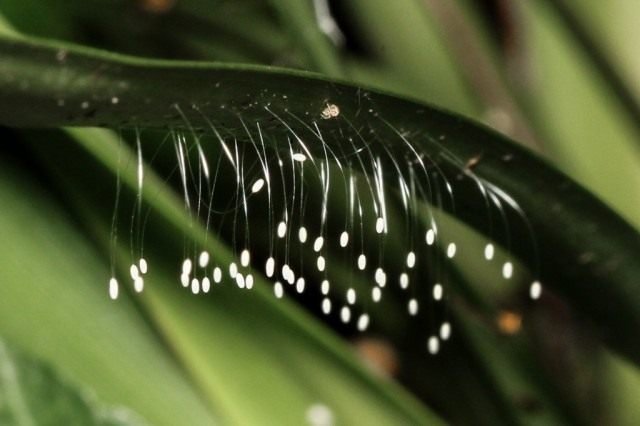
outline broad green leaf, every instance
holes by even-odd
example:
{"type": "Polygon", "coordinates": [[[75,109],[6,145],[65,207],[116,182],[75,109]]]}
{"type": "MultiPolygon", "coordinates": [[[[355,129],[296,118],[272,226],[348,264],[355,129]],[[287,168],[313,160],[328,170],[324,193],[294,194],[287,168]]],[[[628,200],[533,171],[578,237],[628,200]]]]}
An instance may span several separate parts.
{"type": "Polygon", "coordinates": [[[459,67],[444,43],[444,37],[440,32],[435,18],[429,15],[426,7],[418,1],[408,0],[389,1],[379,0],[354,0],[342,6],[351,17],[360,38],[365,41],[370,58],[377,68],[385,70],[385,77],[377,87],[419,100],[432,103],[464,115],[478,119],[482,117],[482,109],[463,78],[459,67]]]}
{"type": "Polygon", "coordinates": [[[622,109],[635,129],[636,133],[640,135],[640,103],[638,99],[637,70],[637,59],[630,40],[635,39],[634,34],[638,34],[636,24],[640,9],[636,2],[625,0],[602,6],[592,1],[578,3],[570,0],[563,0],[555,2],[548,2],[549,7],[553,9],[566,27],[571,31],[573,37],[589,60],[592,67],[599,73],[603,83],[614,94],[622,109]]]}
{"type": "Polygon", "coordinates": [[[48,0],[6,0],[0,5],[0,9],[6,18],[19,31],[24,34],[92,45],[111,50],[147,56],[218,60],[233,58],[252,62],[259,61],[272,61],[286,49],[286,40],[276,26],[268,7],[263,2],[216,2],[197,0],[183,0],[179,2],[133,2],[126,0],[94,0],[90,3],[80,0],[71,0],[61,3],[48,0]],[[244,31],[249,26],[252,31],[244,31]]]}
{"type": "Polygon", "coordinates": [[[609,391],[604,402],[610,408],[612,424],[627,425],[634,424],[640,415],[640,408],[637,403],[640,397],[640,373],[636,367],[625,360],[612,353],[608,353],[604,361],[607,373],[604,384],[609,391]]]}
{"type": "Polygon", "coordinates": [[[527,95],[532,114],[539,122],[543,132],[548,135],[548,156],[568,174],[583,184],[620,213],[638,229],[640,225],[640,175],[637,170],[640,158],[637,141],[638,137],[636,123],[631,121],[619,101],[603,80],[562,22],[546,2],[524,2],[523,7],[524,19],[532,23],[526,27],[530,48],[530,62],[536,79],[531,82],[527,95]]]}
{"type": "Polygon", "coordinates": [[[505,73],[500,67],[500,61],[494,45],[488,39],[488,34],[479,21],[476,10],[477,2],[438,0],[424,1],[425,8],[433,15],[435,23],[443,34],[443,41],[453,56],[467,85],[472,88],[471,93],[482,108],[482,121],[535,151],[544,152],[544,140],[537,134],[518,99],[509,84],[505,73]]]}
{"type": "MultiPolygon", "coordinates": [[[[245,295],[227,280],[208,297],[195,297],[177,285],[172,270],[165,266],[160,266],[150,272],[146,289],[140,297],[141,306],[157,331],[170,346],[207,401],[216,408],[225,423],[236,424],[275,424],[304,422],[308,412],[314,406],[328,406],[337,423],[370,422],[394,423],[399,422],[440,423],[434,416],[420,407],[401,390],[389,383],[382,383],[370,377],[357,365],[335,337],[331,336],[287,302],[274,300],[269,287],[257,277],[257,288],[245,295]]],[[[91,179],[77,179],[84,173],[95,173],[94,168],[84,168],[81,164],[72,168],[60,169],[67,154],[68,141],[35,148],[47,158],[55,177],[67,191],[67,196],[89,223],[94,223],[95,210],[104,202],[91,186],[91,179]]],[[[190,226],[178,200],[157,176],[147,173],[148,200],[166,221],[160,228],[175,227],[187,231],[192,238],[202,241],[203,231],[190,226]]],[[[117,168],[120,161],[128,163],[130,153],[120,151],[117,139],[109,132],[97,129],[71,129],[70,134],[109,168],[117,168]]],[[[156,243],[151,236],[146,245],[163,249],[149,249],[153,265],[170,265],[175,262],[166,244],[156,243]]],[[[229,263],[232,254],[222,243],[210,237],[205,244],[216,260],[229,263]]],[[[136,179],[134,169],[122,173],[122,179],[133,186],[136,179]]],[[[78,161],[83,156],[73,155],[78,161]]]]}
{"type": "Polygon", "coordinates": [[[0,340],[0,421],[3,425],[30,426],[80,425],[113,426],[130,426],[147,424],[140,417],[123,407],[107,407],[95,399],[87,390],[70,384],[49,366],[30,358],[8,346],[5,342],[0,340]]]}
{"type": "MultiPolygon", "coordinates": [[[[286,136],[292,131],[310,137],[303,121],[290,120],[287,127],[280,124],[271,112],[294,117],[309,117],[319,125],[327,140],[337,144],[348,122],[354,128],[374,129],[377,137],[402,144],[402,134],[411,135],[413,142],[449,173],[459,173],[465,162],[479,158],[473,169],[475,175],[512,196],[525,213],[538,249],[539,263],[532,253],[531,236],[526,226],[510,229],[511,250],[535,271],[540,267],[540,277],[547,286],[562,295],[577,309],[599,325],[604,338],[618,350],[636,361],[640,360],[640,345],[633,331],[640,327],[640,297],[636,282],[640,266],[634,256],[640,248],[640,238],[635,230],[582,188],[525,150],[484,129],[432,108],[322,79],[309,74],[258,67],[194,63],[168,63],[129,58],[82,49],[33,41],[5,41],[0,42],[0,52],[5,58],[0,67],[5,79],[0,82],[0,95],[6,101],[0,108],[0,123],[19,126],[102,125],[152,127],[185,127],[185,116],[191,126],[207,130],[213,126],[241,138],[243,122],[260,122],[271,140],[286,136]],[[320,121],[320,116],[328,101],[338,105],[341,111],[339,119],[320,121]],[[608,304],[615,304],[618,310],[611,312],[608,304]]],[[[485,205],[474,180],[456,182],[456,216],[482,232],[487,232],[485,218],[475,213],[485,205]]],[[[495,229],[492,238],[505,243],[508,236],[495,229]]],[[[515,214],[508,219],[514,223],[523,220],[515,214]]]]}
{"type": "MultiPolygon", "coordinates": [[[[538,352],[541,348],[529,348],[524,360],[520,360],[514,344],[519,345],[521,338],[505,338],[496,334],[488,322],[488,330],[479,329],[460,331],[469,328],[460,323],[467,321],[476,322],[478,313],[475,298],[472,296],[475,311],[468,312],[466,308],[454,302],[450,309],[456,311],[456,325],[455,340],[451,346],[447,345],[446,362],[439,359],[423,359],[419,354],[415,354],[415,347],[402,347],[402,336],[409,333],[405,338],[420,341],[424,338],[422,333],[407,332],[412,326],[405,321],[397,321],[402,316],[394,311],[406,309],[404,305],[393,306],[387,302],[381,313],[382,321],[375,317],[374,322],[385,329],[385,336],[391,339],[403,353],[401,360],[403,370],[407,370],[401,379],[413,392],[422,397],[426,395],[430,405],[446,414],[449,421],[458,422],[494,424],[500,421],[508,423],[526,422],[559,423],[558,414],[568,423],[576,423],[578,419],[588,416],[578,405],[567,411],[574,411],[576,415],[561,412],[566,409],[567,401],[544,382],[544,371],[541,372],[539,363],[532,359],[531,354],[538,352]],[[461,346],[471,347],[467,354],[460,350],[461,346]],[[540,395],[531,387],[537,384],[540,389],[540,395]],[[524,401],[528,401],[529,408],[525,408],[524,401]],[[559,409],[560,413],[550,412],[559,409]],[[464,366],[472,367],[465,370],[464,366]],[[442,368],[434,367],[439,364],[442,368]]],[[[483,304],[488,301],[489,309],[482,308],[485,322],[490,321],[496,313],[490,310],[496,307],[519,299],[513,285],[520,286],[519,277],[514,283],[491,280],[492,272],[482,260],[477,258],[477,253],[482,251],[483,237],[479,238],[474,249],[473,242],[462,237],[453,226],[452,234],[463,249],[457,259],[457,263],[467,274],[473,284],[465,289],[481,295],[483,304]]],[[[211,379],[206,371],[206,367],[193,360],[192,355],[202,350],[187,342],[182,352],[191,354],[183,357],[182,363],[192,371],[199,371],[191,376],[202,378],[198,381],[205,384],[206,394],[213,400],[226,400],[230,409],[217,405],[218,411],[223,413],[224,418],[234,418],[239,421],[239,416],[232,414],[234,410],[230,399],[217,397],[216,384],[211,379]]],[[[70,209],[80,216],[83,226],[95,222],[91,227],[97,229],[88,235],[100,246],[104,245],[104,220],[93,221],[89,219],[94,213],[101,214],[95,206],[101,203],[85,202],[85,208],[70,209]]],[[[151,312],[159,323],[172,324],[171,319],[174,315],[170,311],[159,308],[160,304],[146,304],[145,312],[151,312]]],[[[392,87],[387,84],[396,72],[382,70],[376,66],[373,79],[366,77],[359,81],[376,81],[377,87],[392,87]]],[[[244,61],[251,60],[240,55],[233,56],[232,52],[238,50],[238,46],[232,46],[222,37],[217,37],[211,46],[216,53],[228,49],[231,54],[230,58],[236,57],[244,61]]],[[[583,365],[577,360],[573,360],[566,373],[573,375],[570,371],[602,371],[598,365],[583,365]]],[[[338,284],[352,285],[366,288],[367,283],[350,282],[349,270],[341,271],[342,278],[337,278],[338,284]]],[[[562,323],[549,329],[551,336],[541,342],[543,347],[546,340],[552,340],[554,333],[562,333],[562,323]]],[[[373,64],[359,65],[351,69],[368,72],[374,70],[373,64]]],[[[43,160],[47,169],[55,163],[57,155],[43,160]]],[[[116,145],[112,138],[101,138],[92,135],[108,145],[116,145]]],[[[41,149],[43,144],[37,142],[47,138],[36,134],[35,143],[41,149]]],[[[592,401],[601,400],[602,391],[591,395],[592,401]]],[[[160,209],[165,216],[173,216],[172,211],[177,209],[160,209]]],[[[70,188],[76,185],[70,182],[64,193],[75,193],[70,188]]],[[[572,346],[571,337],[563,339],[563,342],[572,346]]],[[[581,395],[585,393],[576,388],[573,395],[581,395]]],[[[44,153],[49,148],[55,151],[56,147],[44,146],[44,153]]],[[[95,154],[99,157],[96,150],[85,144],[95,154]]],[[[112,163],[109,167],[115,172],[117,168],[112,163]]],[[[447,26],[446,21],[436,23],[442,26],[447,26]]],[[[244,310],[246,304],[238,303],[239,307],[244,310]]],[[[83,130],[75,136],[81,139],[83,130]]],[[[145,141],[146,146],[151,146],[152,141],[145,141]]],[[[203,51],[208,48],[204,45],[209,42],[204,40],[203,51]]],[[[62,182],[65,176],[54,179],[62,182]]],[[[567,395],[570,406],[572,395],[567,395]]],[[[571,353],[570,347],[562,352],[571,353]]],[[[65,146],[56,148],[64,152],[65,146]]],[[[173,327],[160,327],[167,331],[173,327]]],[[[390,39],[386,42],[390,45],[394,43],[390,39]]],[[[62,175],[70,171],[66,170],[58,174],[62,175]]],[[[617,400],[613,394],[608,398],[617,400]]],[[[451,225],[447,223],[447,234],[451,225]]],[[[171,276],[169,271],[162,275],[171,276]]],[[[102,178],[102,183],[110,180],[102,178]]],[[[57,182],[60,186],[65,187],[63,183],[57,182]]],[[[252,415],[247,415],[243,418],[248,419],[252,415]]],[[[69,158],[79,159],[73,155],[69,158]]],[[[62,155],[63,162],[68,163],[62,155]]],[[[162,282],[164,277],[156,281],[162,282]]],[[[296,408],[296,412],[304,411],[296,408]]],[[[187,32],[181,32],[182,37],[187,32]]],[[[155,321],[150,321],[153,327],[155,321]]],[[[151,230],[159,229],[154,226],[151,230]]],[[[554,377],[550,381],[557,381],[554,377]]],[[[269,365],[276,364],[270,361],[269,365]]],[[[471,54],[469,60],[473,61],[471,54]]],[[[109,210],[108,204],[105,210],[109,210]]]]}
{"type": "MultiPolygon", "coordinates": [[[[7,192],[2,198],[11,203],[18,218],[5,214],[4,239],[14,242],[12,255],[4,258],[28,269],[4,268],[2,301],[14,309],[3,308],[2,330],[33,352],[54,360],[58,366],[94,388],[100,396],[111,402],[128,404],[156,424],[211,424],[213,420],[197,416],[194,403],[205,403],[223,423],[248,423],[275,424],[304,422],[310,408],[318,404],[329,407],[337,422],[364,419],[400,422],[439,423],[393,385],[380,383],[366,375],[340,346],[336,339],[329,336],[297,311],[258,294],[252,298],[230,288],[213,294],[215,302],[179,292],[168,266],[160,266],[150,272],[147,291],[135,302],[153,333],[163,345],[149,352],[122,309],[129,305],[126,289],[116,303],[108,300],[106,282],[110,272],[87,258],[94,250],[75,246],[62,236],[48,244],[61,244],[68,252],[50,247],[38,240],[31,242],[40,249],[57,253],[46,262],[34,258],[31,263],[19,259],[30,258],[20,247],[40,235],[47,241],[48,230],[63,228],[63,222],[53,220],[54,206],[19,202],[7,192]],[[172,364],[156,371],[155,359],[170,356],[199,396],[177,385],[168,390],[161,385],[172,378],[172,364]],[[22,234],[20,221],[30,221],[30,233],[22,234]],[[47,326],[31,332],[33,320],[45,322],[47,326]],[[61,343],[53,345],[42,338],[43,333],[61,343]],[[38,279],[29,279],[25,274],[41,273],[38,279]],[[60,260],[70,255],[72,259],[68,264],[60,260]],[[76,318],[86,318],[81,323],[73,322],[76,318]],[[82,273],[77,266],[90,268],[82,273]],[[79,284],[87,288],[79,291],[79,284]]],[[[82,179],[82,162],[59,172],[57,180],[61,188],[69,188],[69,208],[76,210],[89,229],[99,229],[105,222],[94,222],[94,215],[104,214],[104,199],[92,200],[84,190],[92,178],[82,179]]],[[[116,166],[120,154],[117,139],[105,132],[75,130],[74,134],[116,166]]],[[[51,140],[49,161],[62,167],[65,151],[72,146],[66,141],[60,147],[51,140]]],[[[165,195],[157,197],[160,211],[180,212],[177,200],[165,195]]],[[[11,167],[2,167],[25,185],[30,181],[11,167]]],[[[19,186],[14,190],[34,200],[33,191],[19,186]]],[[[220,256],[230,256],[222,246],[209,247],[220,256]]],[[[92,186],[88,192],[93,197],[101,195],[92,186]]],[[[187,219],[179,214],[172,219],[186,223],[187,219]]],[[[95,167],[84,171],[95,176],[95,167]]],[[[153,188],[153,178],[149,176],[148,184],[153,188]]]]}
{"type": "MultiPolygon", "coordinates": [[[[332,17],[326,15],[327,11],[317,8],[324,2],[303,2],[295,0],[269,0],[271,5],[278,15],[282,26],[289,29],[290,39],[295,40],[299,50],[307,56],[306,62],[310,64],[313,69],[331,76],[340,76],[342,72],[342,66],[337,52],[328,35],[322,32],[317,20],[325,20],[325,28],[327,19],[332,17]]],[[[336,26],[333,31],[339,30],[336,26]]]]}
{"type": "MultiPolygon", "coordinates": [[[[116,304],[110,301],[103,283],[109,272],[103,257],[87,240],[65,211],[45,188],[25,170],[26,166],[5,153],[0,158],[0,197],[3,207],[0,213],[0,239],[2,243],[0,262],[0,335],[69,377],[93,390],[102,402],[129,407],[151,423],[156,425],[195,424],[212,424],[215,418],[210,408],[198,396],[199,391],[174,359],[165,344],[148,325],[133,301],[124,294],[116,304]]],[[[4,140],[5,151],[11,142],[4,140]]]]}

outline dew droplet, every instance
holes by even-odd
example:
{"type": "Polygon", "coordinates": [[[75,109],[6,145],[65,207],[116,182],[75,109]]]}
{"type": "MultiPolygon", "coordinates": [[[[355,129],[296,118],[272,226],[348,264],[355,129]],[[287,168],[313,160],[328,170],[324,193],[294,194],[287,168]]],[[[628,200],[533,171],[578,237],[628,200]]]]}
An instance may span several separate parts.
{"type": "Polygon", "coordinates": [[[428,339],[428,343],[427,345],[429,353],[433,355],[437,354],[439,350],[440,344],[439,346],[439,341],[438,337],[434,336],[432,336],[428,339]]]}
{"type": "Polygon", "coordinates": [[[182,264],[182,273],[188,275],[192,272],[192,263],[191,259],[185,259],[182,264]]]}
{"type": "Polygon", "coordinates": [[[241,252],[240,261],[241,265],[244,267],[248,267],[250,263],[250,254],[249,250],[245,249],[241,252]]]}
{"type": "Polygon", "coordinates": [[[407,254],[407,255],[406,261],[407,267],[411,269],[412,268],[415,266],[416,261],[416,257],[414,252],[412,251],[407,254]]]}
{"type": "Polygon", "coordinates": [[[349,307],[347,306],[343,306],[340,313],[341,321],[346,324],[347,323],[350,321],[351,317],[351,311],[349,307]]]}
{"type": "Polygon", "coordinates": [[[215,267],[213,273],[213,279],[216,284],[220,283],[222,279],[222,272],[221,268],[217,267],[215,267]]]}
{"type": "Polygon", "coordinates": [[[204,293],[208,293],[210,291],[211,283],[209,278],[208,277],[204,277],[202,280],[201,285],[202,290],[204,293]]]}
{"type": "Polygon", "coordinates": [[[332,307],[330,299],[325,297],[322,302],[322,310],[325,315],[328,315],[331,311],[331,307],[332,307]]]}
{"type": "Polygon", "coordinates": [[[376,282],[378,286],[383,287],[386,285],[386,274],[383,270],[382,268],[377,268],[375,272],[375,282],[376,282]]]}
{"type": "Polygon", "coordinates": [[[182,273],[180,277],[180,281],[182,286],[185,287],[189,286],[189,275],[185,273],[182,273]]]}
{"type": "Polygon", "coordinates": [[[244,277],[242,273],[237,273],[235,277],[236,283],[238,287],[242,289],[245,288],[245,281],[244,277]]]}
{"type": "Polygon", "coordinates": [[[425,236],[426,244],[430,246],[434,244],[435,240],[435,233],[433,229],[429,229],[426,233],[425,236]]]}
{"type": "Polygon", "coordinates": [[[279,299],[283,297],[284,293],[284,289],[282,283],[278,281],[276,281],[274,285],[274,291],[275,297],[279,299]]]}
{"type": "Polygon", "coordinates": [[[365,313],[361,314],[358,320],[357,326],[358,330],[362,332],[366,330],[368,327],[370,319],[369,320],[369,315],[365,313]]]}
{"type": "Polygon", "coordinates": [[[238,268],[235,262],[231,262],[231,263],[229,266],[229,274],[232,279],[236,279],[238,272],[238,268]]]}
{"type": "Polygon", "coordinates": [[[147,274],[148,270],[148,264],[145,258],[140,258],[139,261],[139,269],[141,274],[147,274]]]}
{"type": "Polygon", "coordinates": [[[293,271],[289,266],[285,264],[283,268],[283,276],[286,281],[290,284],[294,284],[295,280],[295,275],[293,271]]]}
{"type": "Polygon", "coordinates": [[[335,424],[333,412],[325,404],[315,403],[309,407],[306,413],[306,418],[308,426],[332,426],[335,424]]]}
{"type": "Polygon", "coordinates": [[[324,244],[324,238],[321,236],[320,236],[316,238],[314,242],[313,248],[315,252],[320,252],[324,244]]]}
{"type": "Polygon", "coordinates": [[[356,301],[356,291],[352,288],[351,288],[347,290],[347,295],[346,293],[348,305],[349,304],[352,305],[354,305],[356,301]]]}
{"type": "Polygon", "coordinates": [[[206,251],[202,251],[199,256],[198,263],[201,268],[206,268],[207,264],[208,265],[210,258],[210,256],[208,252],[206,251]]]}
{"type": "Polygon", "coordinates": [[[376,221],[376,231],[378,234],[382,234],[385,228],[384,218],[378,217],[376,221]]]}
{"type": "Polygon", "coordinates": [[[134,288],[135,292],[140,293],[144,290],[144,279],[141,277],[143,276],[139,276],[134,279],[134,288]]]}
{"type": "Polygon", "coordinates": [[[437,283],[436,283],[433,288],[433,298],[435,301],[439,301],[442,299],[443,295],[443,288],[441,284],[437,283]]]}
{"type": "Polygon", "coordinates": [[[133,281],[134,280],[140,276],[139,271],[137,265],[133,264],[130,267],[130,275],[133,281]]]}
{"type": "Polygon", "coordinates": [[[494,245],[490,243],[487,243],[484,250],[484,255],[486,260],[492,260],[494,256],[495,250],[494,245]]]}
{"type": "Polygon", "coordinates": [[[540,298],[542,291],[542,286],[540,282],[536,280],[532,282],[529,290],[529,294],[531,298],[531,299],[536,300],[540,298]]]}
{"type": "Polygon", "coordinates": [[[374,287],[372,290],[372,300],[376,303],[378,303],[381,299],[382,293],[380,287],[374,287]]]}
{"type": "Polygon", "coordinates": [[[403,289],[407,289],[409,284],[409,278],[408,274],[403,272],[403,273],[400,274],[399,283],[401,288],[403,289]]]}
{"type": "Polygon", "coordinates": [[[303,226],[299,228],[298,235],[299,240],[301,243],[305,243],[307,240],[308,235],[307,232],[306,228],[303,226]]]}
{"type": "Polygon", "coordinates": [[[191,290],[193,294],[198,294],[200,291],[200,283],[198,279],[197,278],[193,278],[191,282],[191,290]]]}
{"type": "Polygon", "coordinates": [[[295,153],[291,156],[294,161],[302,163],[302,162],[306,161],[307,157],[302,153],[295,153]]]}
{"type": "Polygon", "coordinates": [[[109,281],[109,290],[108,288],[110,298],[115,301],[118,297],[119,291],[119,285],[117,279],[113,276],[109,281]]]}
{"type": "Polygon", "coordinates": [[[360,254],[357,261],[359,271],[360,270],[364,270],[366,267],[367,260],[365,254],[360,254]]]}
{"type": "Polygon", "coordinates": [[[284,238],[286,234],[286,223],[283,221],[282,221],[278,224],[277,231],[277,236],[280,238],[284,238]]]}
{"type": "Polygon", "coordinates": [[[296,291],[301,294],[302,293],[304,292],[305,286],[305,280],[303,277],[299,277],[297,281],[296,282],[296,291]]]}
{"type": "Polygon", "coordinates": [[[502,273],[502,274],[505,279],[509,279],[512,277],[513,273],[513,264],[510,262],[508,261],[503,264],[502,273]]]}
{"type": "Polygon", "coordinates": [[[457,248],[455,243],[449,243],[449,244],[447,247],[447,256],[448,258],[452,258],[455,256],[457,249],[457,248]]]}
{"type": "Polygon", "coordinates": [[[321,292],[323,295],[327,295],[329,292],[330,288],[330,284],[328,280],[323,280],[321,284],[321,292]]]}
{"type": "Polygon", "coordinates": [[[408,311],[411,316],[413,316],[417,315],[418,311],[418,303],[416,299],[413,298],[409,300],[408,305],[408,311]]]}
{"type": "Polygon", "coordinates": [[[317,261],[317,267],[318,271],[323,272],[325,269],[325,258],[322,256],[318,256],[317,261]]]}
{"type": "Polygon", "coordinates": [[[275,260],[273,257],[269,257],[266,262],[265,271],[266,272],[266,276],[270,278],[273,276],[275,269],[275,260]]]}
{"type": "Polygon", "coordinates": [[[440,338],[444,341],[448,340],[450,338],[451,332],[451,327],[449,323],[444,321],[441,325],[439,335],[440,333],[440,338]]]}
{"type": "Polygon", "coordinates": [[[246,288],[250,290],[253,288],[254,284],[254,278],[252,274],[250,272],[245,278],[245,284],[246,288]]]}
{"type": "Polygon", "coordinates": [[[265,182],[264,179],[260,178],[261,179],[257,179],[252,185],[251,188],[251,192],[254,193],[254,194],[259,192],[263,187],[265,182]]]}
{"type": "Polygon", "coordinates": [[[349,234],[345,231],[343,231],[340,236],[339,242],[341,247],[345,247],[348,245],[349,239],[349,234]]]}

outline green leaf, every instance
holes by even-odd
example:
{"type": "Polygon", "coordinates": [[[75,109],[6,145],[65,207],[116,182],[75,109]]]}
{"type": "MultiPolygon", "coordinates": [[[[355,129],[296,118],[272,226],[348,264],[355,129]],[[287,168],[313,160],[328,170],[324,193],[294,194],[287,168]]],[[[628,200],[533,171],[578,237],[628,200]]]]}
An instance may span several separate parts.
{"type": "MultiPolygon", "coordinates": [[[[591,67],[599,73],[602,82],[614,95],[620,104],[622,111],[626,114],[631,125],[635,126],[636,143],[640,134],[640,103],[634,95],[633,89],[627,82],[620,71],[615,65],[615,53],[610,50],[606,51],[600,44],[600,39],[595,38],[580,18],[575,6],[571,5],[572,1],[561,0],[559,1],[547,1],[548,6],[554,10],[563,23],[571,32],[576,42],[590,62],[591,67]]],[[[592,6],[582,13],[588,13],[589,9],[597,13],[596,9],[592,6]]]]}
{"type": "Polygon", "coordinates": [[[638,138],[637,125],[625,111],[623,104],[576,41],[564,23],[547,2],[525,2],[522,8],[523,18],[531,24],[523,27],[530,46],[529,59],[531,74],[537,76],[531,83],[525,93],[531,114],[538,121],[540,132],[547,137],[546,147],[550,158],[569,175],[578,181],[619,212],[638,229],[640,229],[640,186],[638,138]]]}
{"type": "Polygon", "coordinates": [[[311,65],[313,69],[320,71],[327,75],[338,76],[342,74],[342,66],[335,49],[327,35],[322,32],[319,26],[316,22],[316,15],[318,12],[312,2],[303,2],[295,0],[269,0],[273,8],[279,16],[282,26],[289,29],[291,39],[295,40],[298,45],[299,50],[307,56],[306,62],[311,65]]]}
{"type": "Polygon", "coordinates": [[[0,422],[4,425],[34,426],[61,425],[131,426],[146,424],[141,418],[123,407],[113,408],[105,406],[93,398],[87,391],[69,383],[47,365],[23,355],[7,345],[4,341],[0,340],[0,422]]]}
{"type": "Polygon", "coordinates": [[[111,404],[127,406],[155,425],[196,424],[212,424],[216,418],[210,407],[201,400],[197,389],[137,309],[133,300],[124,294],[116,305],[110,301],[103,283],[109,272],[103,258],[53,196],[29,173],[28,168],[17,156],[7,155],[6,149],[15,136],[3,134],[5,150],[0,158],[0,197],[4,207],[0,213],[0,239],[3,243],[0,259],[0,335],[29,354],[37,357],[72,379],[91,388],[101,400],[111,404]]]}
{"type": "MultiPolygon", "coordinates": [[[[196,298],[178,289],[169,268],[172,260],[166,245],[159,245],[158,261],[150,272],[147,290],[135,299],[139,317],[145,319],[158,346],[151,352],[125,309],[130,306],[126,289],[116,303],[108,300],[106,288],[107,269],[86,258],[94,251],[89,247],[79,247],[60,234],[54,242],[67,249],[57,251],[50,264],[31,258],[23,247],[27,241],[43,250],[55,251],[36,236],[47,235],[44,220],[54,230],[64,228],[60,221],[52,221],[56,208],[49,204],[29,204],[26,200],[34,198],[32,191],[23,187],[30,179],[14,173],[22,184],[14,190],[25,194],[22,204],[5,194],[2,198],[22,207],[7,217],[6,227],[0,227],[0,234],[15,242],[16,249],[8,259],[9,265],[22,262],[24,268],[4,268],[2,303],[8,304],[2,310],[2,328],[38,353],[56,360],[111,401],[126,401],[156,424],[212,424],[197,408],[203,403],[221,422],[235,424],[303,422],[309,408],[318,402],[331,408],[336,421],[350,423],[362,419],[408,423],[439,424],[438,420],[395,386],[371,378],[342,347],[339,342],[286,302],[276,303],[264,287],[251,298],[226,284],[208,298],[196,298]],[[176,370],[184,374],[191,388],[186,390],[178,380],[174,389],[159,388],[174,378],[176,370]],[[33,321],[44,321],[48,326],[34,332],[22,327],[23,316],[33,321]],[[42,333],[66,343],[58,345],[43,344],[42,333]],[[159,369],[157,359],[167,357],[174,361],[159,369]],[[20,233],[22,220],[31,224],[29,233],[20,233]],[[38,280],[24,278],[38,273],[38,280]],[[85,318],[83,322],[70,322],[76,318],[85,318]]],[[[68,207],[100,241],[105,242],[105,222],[95,218],[105,213],[105,200],[93,184],[98,168],[83,161],[84,157],[76,152],[74,166],[64,160],[77,145],[49,137],[49,145],[38,144],[51,167],[51,179],[64,189],[68,207]]],[[[110,132],[94,129],[75,129],[72,134],[105,162],[117,167],[120,152],[118,140],[110,132]]],[[[166,213],[169,221],[161,229],[188,222],[174,197],[162,187],[163,183],[148,172],[147,185],[151,193],[158,192],[155,201],[158,211],[166,213]]],[[[230,254],[223,246],[212,242],[209,247],[216,256],[229,258],[230,254]]],[[[123,175],[123,180],[136,179],[131,171],[123,175]]],[[[13,172],[14,167],[2,167],[6,173],[13,172]]]]}
{"type": "Polygon", "coordinates": [[[469,89],[469,85],[464,79],[459,65],[445,43],[446,35],[440,31],[436,17],[430,16],[423,2],[410,0],[387,1],[383,0],[354,0],[344,3],[343,7],[358,31],[358,38],[365,41],[370,58],[377,68],[385,70],[385,78],[377,81],[376,86],[426,102],[430,102],[469,117],[480,118],[483,112],[477,97],[469,89]]]}
{"type": "MultiPolygon", "coordinates": [[[[292,132],[313,138],[303,121],[287,120],[288,127],[281,124],[272,112],[289,117],[307,117],[319,125],[327,141],[337,145],[348,131],[358,138],[357,128],[372,129],[379,138],[403,147],[402,135],[411,135],[412,141],[441,168],[451,174],[459,174],[466,161],[481,158],[473,168],[474,175],[510,195],[524,212],[534,237],[533,243],[527,225],[513,226],[507,233],[494,229],[490,237],[502,242],[511,241],[511,250],[536,272],[547,286],[565,297],[569,303],[599,326],[606,341],[636,362],[640,361],[640,344],[634,332],[640,327],[640,297],[636,282],[640,269],[634,254],[640,252],[640,237],[634,229],[586,191],[524,149],[485,129],[429,107],[319,78],[311,74],[252,66],[150,61],[31,40],[19,41],[3,40],[0,44],[0,52],[5,58],[0,65],[4,80],[0,81],[0,123],[17,126],[92,125],[184,128],[186,118],[191,126],[205,130],[216,127],[241,138],[244,123],[260,122],[271,140],[284,138],[292,132]],[[338,105],[342,114],[338,120],[320,120],[320,114],[329,102],[338,105]],[[609,308],[609,303],[618,306],[614,313],[609,308]],[[532,251],[532,244],[537,246],[538,257],[532,251]]],[[[456,182],[456,216],[483,233],[488,232],[482,212],[485,202],[472,178],[456,182]]],[[[522,218],[515,212],[509,212],[509,223],[522,223],[522,218]]],[[[316,153],[321,147],[312,146],[316,153]]]]}

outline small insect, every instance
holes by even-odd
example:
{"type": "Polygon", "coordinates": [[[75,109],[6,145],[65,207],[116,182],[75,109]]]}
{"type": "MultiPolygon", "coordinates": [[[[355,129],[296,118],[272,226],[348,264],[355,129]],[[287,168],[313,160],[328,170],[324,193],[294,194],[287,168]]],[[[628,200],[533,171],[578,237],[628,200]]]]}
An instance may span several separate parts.
{"type": "Polygon", "coordinates": [[[321,114],[321,118],[326,120],[329,119],[339,116],[340,112],[340,110],[338,106],[334,104],[327,103],[321,114]]]}

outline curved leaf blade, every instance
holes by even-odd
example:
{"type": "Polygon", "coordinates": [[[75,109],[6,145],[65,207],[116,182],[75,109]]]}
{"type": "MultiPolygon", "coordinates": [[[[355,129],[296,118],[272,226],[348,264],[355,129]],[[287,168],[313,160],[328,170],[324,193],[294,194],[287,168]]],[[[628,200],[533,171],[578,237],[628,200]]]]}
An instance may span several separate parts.
{"type": "Polygon", "coordinates": [[[63,424],[68,425],[131,426],[147,424],[143,420],[133,413],[121,406],[116,409],[104,406],[94,399],[90,399],[86,391],[68,383],[47,365],[27,357],[11,348],[5,342],[0,340],[0,410],[0,421],[5,425],[50,425],[63,424]]]}
{"type": "MultiPolygon", "coordinates": [[[[481,155],[473,174],[506,192],[519,203],[534,231],[539,254],[540,275],[546,285],[566,297],[570,303],[606,330],[603,337],[619,351],[638,362],[640,358],[640,344],[634,332],[640,328],[640,294],[637,282],[640,266],[635,257],[640,250],[640,236],[629,224],[563,174],[554,170],[532,154],[491,132],[446,113],[425,106],[323,79],[311,74],[260,67],[194,63],[174,63],[144,60],[31,40],[1,40],[0,44],[2,80],[0,84],[0,123],[16,126],[103,125],[108,126],[185,127],[184,116],[193,127],[209,128],[212,124],[232,133],[241,131],[240,115],[245,121],[266,123],[263,130],[282,136],[291,131],[309,132],[303,125],[294,123],[284,130],[264,106],[285,114],[290,111],[302,118],[307,113],[316,123],[327,102],[335,103],[354,125],[376,130],[378,137],[398,140],[400,133],[413,135],[414,142],[438,164],[454,173],[460,173],[460,165],[452,167],[447,158],[453,154],[462,164],[481,155]],[[608,304],[615,304],[618,308],[613,313],[608,304]]],[[[456,183],[457,205],[456,216],[482,232],[487,232],[485,222],[476,212],[484,205],[474,181],[456,183]]],[[[534,270],[538,269],[527,229],[511,229],[512,251],[534,270]]],[[[337,137],[341,120],[321,121],[323,133],[337,137]]],[[[508,236],[497,232],[491,236],[502,243],[508,236]]],[[[511,223],[522,219],[516,214],[512,214],[511,223]]]]}

